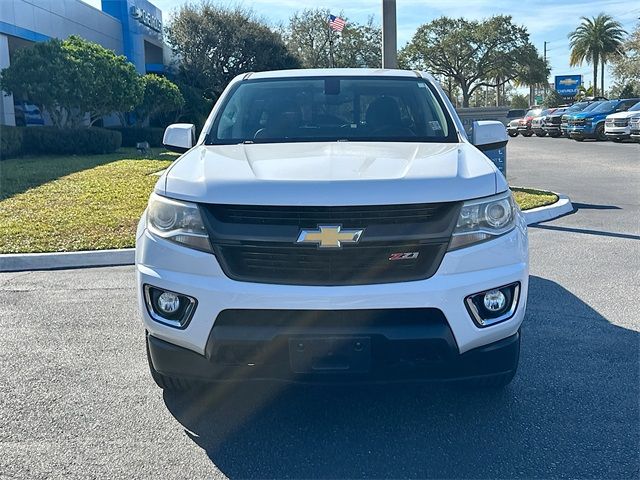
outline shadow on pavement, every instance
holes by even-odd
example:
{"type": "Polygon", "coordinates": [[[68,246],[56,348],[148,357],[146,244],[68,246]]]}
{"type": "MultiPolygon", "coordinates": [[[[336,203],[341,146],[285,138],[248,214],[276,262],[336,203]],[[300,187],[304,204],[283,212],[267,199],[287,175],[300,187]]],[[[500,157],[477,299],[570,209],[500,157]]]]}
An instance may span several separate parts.
{"type": "Polygon", "coordinates": [[[599,230],[585,229],[554,225],[550,225],[539,223],[529,225],[529,228],[537,228],[546,230],[561,231],[575,233],[579,233],[591,235],[619,238],[635,240],[640,240],[640,235],[621,233],[602,231],[599,230]]]}
{"type": "Polygon", "coordinates": [[[463,392],[442,387],[417,386],[317,387],[270,384],[220,385],[186,395],[164,394],[165,404],[193,441],[205,450],[213,463],[230,478],[407,478],[486,478],[565,477],[638,478],[639,464],[637,453],[639,416],[638,333],[616,326],[557,283],[532,276],[527,319],[524,323],[520,370],[513,383],[502,392],[463,392]]]}
{"type": "Polygon", "coordinates": [[[621,210],[621,207],[614,205],[591,204],[575,202],[572,202],[572,206],[577,210],[587,209],[592,210],[621,210]]]}

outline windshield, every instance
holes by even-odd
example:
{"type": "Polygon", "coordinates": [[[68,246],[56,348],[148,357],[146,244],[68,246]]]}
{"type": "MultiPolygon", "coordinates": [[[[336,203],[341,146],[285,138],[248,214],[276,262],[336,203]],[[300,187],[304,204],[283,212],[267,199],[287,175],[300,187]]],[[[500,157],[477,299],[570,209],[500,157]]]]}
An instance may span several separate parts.
{"type": "Polygon", "coordinates": [[[640,102],[639,102],[635,104],[627,111],[633,111],[631,112],[640,111],[640,102]]]}
{"type": "Polygon", "coordinates": [[[596,107],[589,110],[593,113],[602,113],[614,110],[617,105],[618,105],[619,101],[615,100],[610,100],[612,101],[600,102],[596,107]]]}
{"type": "Polygon", "coordinates": [[[576,112],[581,111],[589,106],[589,102],[581,102],[573,105],[567,109],[567,112],[576,112]]]}
{"type": "Polygon", "coordinates": [[[398,141],[421,142],[457,142],[457,136],[451,119],[432,87],[424,79],[408,78],[355,77],[300,77],[302,78],[264,79],[241,82],[227,97],[210,130],[207,139],[207,144],[278,143],[312,141],[398,141]]]}
{"type": "Polygon", "coordinates": [[[528,111],[526,115],[528,117],[535,117],[540,115],[542,110],[540,109],[532,109],[528,111]]]}

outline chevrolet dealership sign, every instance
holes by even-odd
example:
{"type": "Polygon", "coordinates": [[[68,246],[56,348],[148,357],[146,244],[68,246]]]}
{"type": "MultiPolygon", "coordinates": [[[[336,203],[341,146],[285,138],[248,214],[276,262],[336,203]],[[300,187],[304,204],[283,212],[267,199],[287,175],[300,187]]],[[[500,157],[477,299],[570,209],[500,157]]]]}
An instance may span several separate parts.
{"type": "Polygon", "coordinates": [[[162,32],[162,21],[147,11],[136,6],[131,6],[130,11],[132,17],[137,20],[144,25],[148,27],[157,32],[162,32]]]}
{"type": "Polygon", "coordinates": [[[563,75],[561,76],[555,76],[555,89],[561,96],[568,97],[573,97],[578,94],[579,88],[582,84],[582,75],[563,75]]]}

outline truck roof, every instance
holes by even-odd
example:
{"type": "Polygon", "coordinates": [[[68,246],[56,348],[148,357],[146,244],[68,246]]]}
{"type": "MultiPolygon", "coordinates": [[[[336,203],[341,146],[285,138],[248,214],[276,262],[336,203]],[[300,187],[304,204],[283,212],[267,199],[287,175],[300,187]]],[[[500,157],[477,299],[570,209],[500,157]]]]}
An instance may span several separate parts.
{"type": "Polygon", "coordinates": [[[341,76],[370,76],[393,77],[407,77],[420,78],[424,77],[432,80],[431,75],[411,70],[389,69],[357,68],[327,68],[325,69],[302,69],[282,70],[258,72],[252,72],[245,75],[244,79],[290,78],[295,77],[341,76]]]}

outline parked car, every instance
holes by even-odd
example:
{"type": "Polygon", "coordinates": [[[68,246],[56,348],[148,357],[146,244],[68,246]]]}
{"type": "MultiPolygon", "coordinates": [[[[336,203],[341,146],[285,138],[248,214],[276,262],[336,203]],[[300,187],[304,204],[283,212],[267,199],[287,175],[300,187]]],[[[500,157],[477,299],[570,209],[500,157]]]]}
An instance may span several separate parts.
{"type": "Polygon", "coordinates": [[[526,110],[522,109],[512,109],[507,112],[506,116],[507,120],[506,125],[507,126],[514,120],[519,120],[519,119],[524,117],[526,112],[526,110]]]}
{"type": "Polygon", "coordinates": [[[625,112],[631,107],[637,103],[640,99],[636,98],[632,99],[612,100],[602,102],[594,108],[572,115],[569,119],[569,133],[571,138],[582,142],[584,139],[591,138],[602,141],[608,139],[604,132],[605,124],[605,118],[609,115],[619,112],[625,112]]]}
{"type": "Polygon", "coordinates": [[[539,116],[542,111],[542,107],[536,107],[529,110],[522,119],[519,120],[518,128],[518,132],[524,136],[529,137],[533,135],[532,125],[532,121],[535,117],[539,116]]]}
{"type": "Polygon", "coordinates": [[[547,116],[555,112],[556,108],[550,108],[542,111],[539,116],[533,118],[531,123],[531,127],[535,135],[539,137],[543,137],[547,135],[546,129],[544,129],[546,121],[547,116]]]}
{"type": "Polygon", "coordinates": [[[518,119],[511,120],[508,125],[507,128],[507,132],[510,137],[517,137],[519,134],[518,128],[520,124],[521,118],[516,118],[518,119]]]}
{"type": "Polygon", "coordinates": [[[26,102],[17,102],[14,104],[15,120],[17,126],[43,126],[45,123],[40,110],[36,105],[26,102]]]}
{"type": "Polygon", "coordinates": [[[570,107],[560,107],[553,112],[546,116],[543,128],[547,135],[554,138],[561,136],[561,119],[563,114],[568,111],[570,107]]]}
{"type": "Polygon", "coordinates": [[[571,106],[569,110],[562,115],[560,128],[561,130],[561,135],[564,137],[569,138],[569,134],[568,127],[569,118],[574,114],[579,113],[583,111],[587,111],[594,108],[602,102],[600,101],[583,101],[575,104],[571,106]]]}
{"type": "Polygon", "coordinates": [[[635,117],[630,119],[629,130],[630,128],[630,138],[636,142],[640,143],[640,117],[635,117]]]}
{"type": "Polygon", "coordinates": [[[640,101],[626,111],[618,112],[607,116],[605,120],[605,136],[615,142],[619,142],[630,138],[631,133],[629,124],[632,118],[640,117],[640,101]]]}
{"type": "Polygon", "coordinates": [[[397,70],[360,69],[317,69],[245,73],[232,80],[219,99],[196,142],[193,124],[175,124],[165,130],[164,145],[184,153],[159,179],[136,233],[136,268],[139,306],[145,329],[150,373],[161,388],[178,390],[191,387],[192,382],[263,379],[310,381],[454,380],[502,387],[511,381],[516,370],[528,288],[528,247],[526,224],[504,177],[482,151],[506,144],[507,136],[502,122],[484,120],[474,127],[475,146],[468,140],[462,124],[446,95],[431,74],[397,70]]]}

